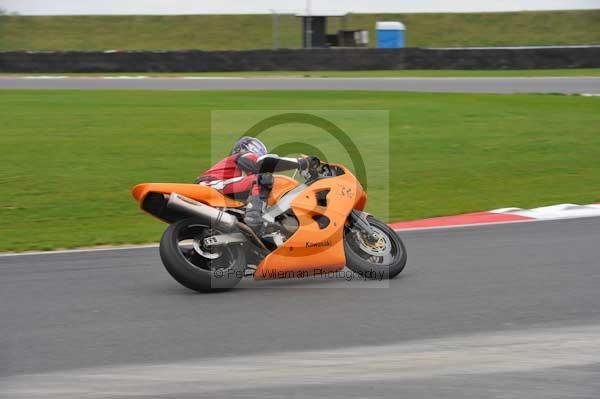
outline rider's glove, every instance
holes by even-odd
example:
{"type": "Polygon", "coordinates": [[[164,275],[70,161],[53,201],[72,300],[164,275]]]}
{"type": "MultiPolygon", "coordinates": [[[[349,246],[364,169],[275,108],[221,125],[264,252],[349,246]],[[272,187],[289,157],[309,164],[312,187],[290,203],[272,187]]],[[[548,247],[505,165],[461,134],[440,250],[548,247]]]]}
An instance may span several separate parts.
{"type": "Polygon", "coordinates": [[[312,156],[308,156],[303,158],[299,158],[298,161],[300,173],[306,180],[311,180],[317,177],[318,174],[317,169],[320,164],[319,158],[312,156]]]}
{"type": "Polygon", "coordinates": [[[314,170],[315,169],[320,165],[320,161],[318,157],[310,156],[306,156],[308,157],[299,158],[298,161],[299,167],[298,167],[300,171],[314,170]]]}

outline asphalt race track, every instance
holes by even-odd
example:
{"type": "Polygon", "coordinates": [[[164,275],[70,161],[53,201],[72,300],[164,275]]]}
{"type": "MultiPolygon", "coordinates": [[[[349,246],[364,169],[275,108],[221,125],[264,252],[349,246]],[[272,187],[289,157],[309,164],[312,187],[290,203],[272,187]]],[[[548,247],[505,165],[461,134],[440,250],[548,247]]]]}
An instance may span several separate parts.
{"type": "Polygon", "coordinates": [[[15,77],[1,76],[0,81],[0,89],[140,89],[163,90],[376,90],[399,91],[438,92],[527,93],[563,93],[568,94],[579,93],[600,94],[600,77],[550,77],[520,78],[296,78],[286,77],[264,78],[215,78],[199,77],[165,78],[115,77],[80,78],[51,76],[23,77],[15,77]]]}
{"type": "Polygon", "coordinates": [[[409,249],[409,264],[399,278],[386,285],[339,279],[261,282],[243,281],[242,288],[223,294],[197,294],[181,287],[163,270],[156,248],[0,257],[0,398],[174,397],[179,398],[305,397],[510,398],[598,398],[600,382],[600,217],[401,233],[409,249]]]}

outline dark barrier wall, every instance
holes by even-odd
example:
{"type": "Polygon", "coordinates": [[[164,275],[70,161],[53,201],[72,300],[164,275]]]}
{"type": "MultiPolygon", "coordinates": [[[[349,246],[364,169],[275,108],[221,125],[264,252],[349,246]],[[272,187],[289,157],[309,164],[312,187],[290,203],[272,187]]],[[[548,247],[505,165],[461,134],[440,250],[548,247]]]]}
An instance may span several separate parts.
{"type": "Polygon", "coordinates": [[[52,73],[77,72],[192,72],[237,71],[302,70],[380,70],[403,69],[522,69],[545,68],[581,68],[600,67],[600,46],[585,47],[442,49],[407,48],[403,49],[299,49],[232,51],[200,51],[196,50],[155,52],[145,51],[119,52],[0,52],[0,72],[52,73]]]}

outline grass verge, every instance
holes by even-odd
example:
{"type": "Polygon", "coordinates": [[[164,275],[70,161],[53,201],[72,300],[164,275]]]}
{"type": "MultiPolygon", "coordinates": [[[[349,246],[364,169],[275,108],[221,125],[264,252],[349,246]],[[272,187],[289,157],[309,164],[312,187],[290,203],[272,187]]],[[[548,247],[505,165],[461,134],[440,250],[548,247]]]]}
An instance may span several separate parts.
{"type": "MultiPolygon", "coordinates": [[[[394,220],[418,218],[511,206],[529,207],[562,202],[588,203],[600,200],[600,134],[600,99],[573,96],[449,94],[376,92],[282,92],[24,91],[0,91],[0,150],[3,155],[0,170],[0,251],[40,249],[157,241],[165,225],[139,212],[129,192],[134,184],[145,181],[190,181],[209,164],[210,110],[278,110],[302,109],[325,110],[389,110],[391,143],[379,143],[362,151],[391,151],[390,218],[394,220]]],[[[370,208],[376,211],[380,205],[377,188],[370,195],[370,208]]],[[[366,129],[362,134],[367,137],[373,133],[366,129]]]]}
{"type": "MultiPolygon", "coordinates": [[[[0,16],[0,50],[97,50],[116,49],[130,50],[148,49],[195,49],[214,50],[272,48],[272,15],[188,15],[183,16],[0,16]]],[[[385,20],[400,20],[407,26],[407,46],[430,47],[528,45],[600,44],[600,10],[486,13],[371,14],[351,14],[344,18],[329,18],[328,27],[330,34],[340,29],[369,29],[371,45],[375,42],[374,22],[385,20]]],[[[279,25],[280,46],[284,48],[301,48],[301,20],[291,15],[281,15],[279,25]]]]}

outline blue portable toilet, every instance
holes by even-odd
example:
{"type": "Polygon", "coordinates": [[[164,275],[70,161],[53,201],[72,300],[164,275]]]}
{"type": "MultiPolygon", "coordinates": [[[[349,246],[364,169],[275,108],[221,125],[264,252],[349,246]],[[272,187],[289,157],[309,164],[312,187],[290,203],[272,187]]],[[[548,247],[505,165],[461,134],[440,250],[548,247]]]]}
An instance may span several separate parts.
{"type": "Polygon", "coordinates": [[[376,22],[377,44],[377,48],[401,48],[405,47],[405,26],[400,22],[392,21],[376,22]]]}

